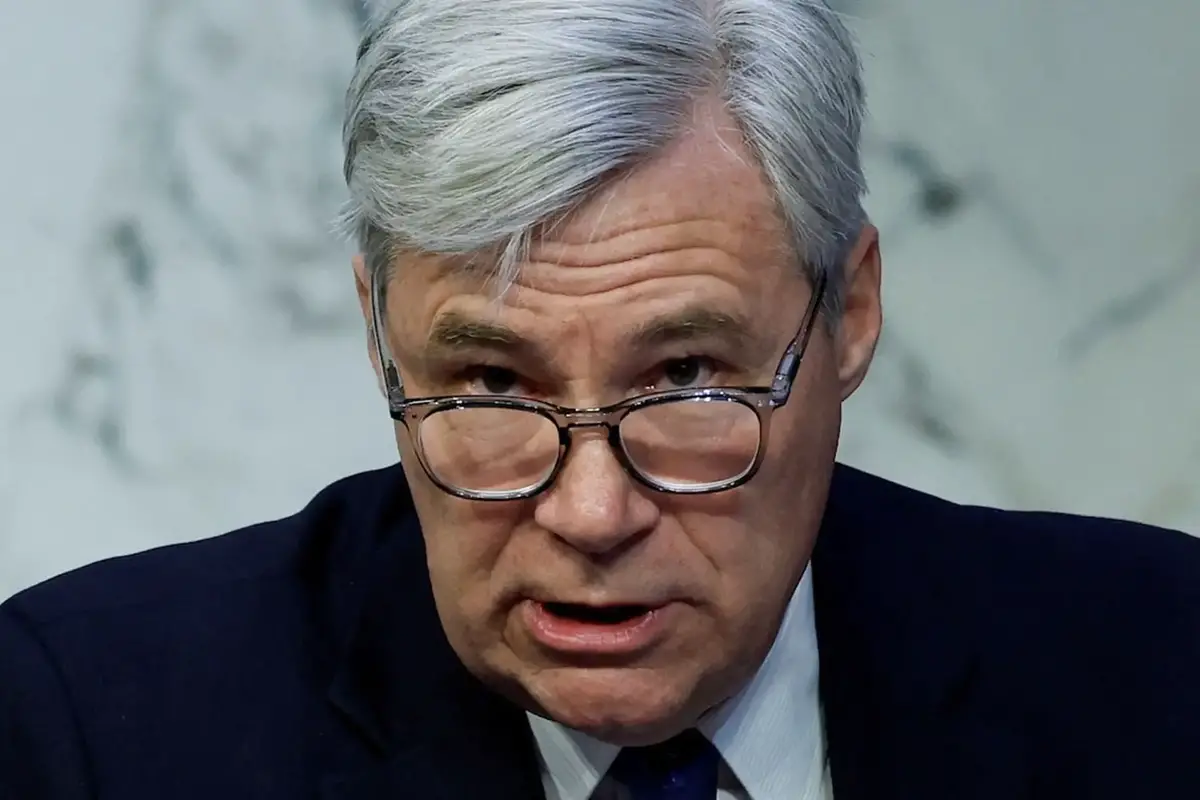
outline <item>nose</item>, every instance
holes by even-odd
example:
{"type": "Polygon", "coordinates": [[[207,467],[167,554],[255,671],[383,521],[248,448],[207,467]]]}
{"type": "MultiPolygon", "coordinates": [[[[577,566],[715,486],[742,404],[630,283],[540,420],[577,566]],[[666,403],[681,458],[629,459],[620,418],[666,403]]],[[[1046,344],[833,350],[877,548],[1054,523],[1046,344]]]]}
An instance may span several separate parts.
{"type": "Polygon", "coordinates": [[[567,459],[551,487],[536,499],[534,518],[539,526],[581,551],[598,557],[617,551],[654,527],[660,512],[652,499],[638,489],[633,480],[620,464],[602,432],[577,430],[567,459]]]}

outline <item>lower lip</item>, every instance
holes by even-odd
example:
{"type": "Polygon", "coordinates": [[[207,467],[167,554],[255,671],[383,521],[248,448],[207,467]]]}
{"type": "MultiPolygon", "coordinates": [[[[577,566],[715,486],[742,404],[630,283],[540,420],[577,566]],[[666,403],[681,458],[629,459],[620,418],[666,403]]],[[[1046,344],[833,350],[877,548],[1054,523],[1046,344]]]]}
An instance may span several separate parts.
{"type": "Polygon", "coordinates": [[[553,614],[540,603],[527,600],[523,605],[522,614],[526,626],[536,641],[546,648],[563,653],[598,655],[616,655],[633,653],[650,645],[663,633],[667,607],[655,608],[641,615],[615,623],[599,623],[577,620],[553,614]]]}

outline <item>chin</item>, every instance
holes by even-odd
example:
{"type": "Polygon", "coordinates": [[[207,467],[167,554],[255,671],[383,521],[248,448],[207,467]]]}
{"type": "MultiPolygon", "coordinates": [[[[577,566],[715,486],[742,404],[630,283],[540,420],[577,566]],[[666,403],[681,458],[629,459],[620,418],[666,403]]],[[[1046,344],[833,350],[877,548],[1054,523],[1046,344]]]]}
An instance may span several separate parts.
{"type": "Polygon", "coordinates": [[[554,667],[537,671],[525,683],[524,687],[542,715],[600,740],[623,746],[651,744],[668,738],[694,722],[689,716],[689,701],[693,694],[693,682],[684,677],[649,668],[554,667]]]}

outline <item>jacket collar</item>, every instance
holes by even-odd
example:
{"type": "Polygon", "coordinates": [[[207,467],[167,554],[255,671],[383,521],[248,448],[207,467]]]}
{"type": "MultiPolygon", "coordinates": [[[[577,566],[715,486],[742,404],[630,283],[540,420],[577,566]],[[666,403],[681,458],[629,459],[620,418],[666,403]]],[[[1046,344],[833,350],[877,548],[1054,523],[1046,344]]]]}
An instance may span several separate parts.
{"type": "Polygon", "coordinates": [[[965,575],[979,556],[967,515],[956,505],[840,465],[836,471],[812,563],[816,619],[821,666],[821,691],[834,792],[837,798],[897,796],[997,798],[1026,796],[1023,743],[1014,727],[990,706],[996,697],[981,690],[981,684],[994,678],[984,671],[977,625],[989,615],[983,588],[965,575]]]}

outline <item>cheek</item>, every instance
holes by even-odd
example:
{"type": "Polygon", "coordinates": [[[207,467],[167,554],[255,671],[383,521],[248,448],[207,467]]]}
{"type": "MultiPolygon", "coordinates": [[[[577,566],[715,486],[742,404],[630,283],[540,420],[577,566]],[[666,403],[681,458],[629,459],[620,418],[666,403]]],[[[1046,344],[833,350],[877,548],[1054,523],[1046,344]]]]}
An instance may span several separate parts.
{"type": "Polygon", "coordinates": [[[680,521],[708,562],[715,566],[723,613],[735,619],[745,615],[772,613],[782,607],[808,562],[820,525],[836,450],[838,418],[835,407],[805,404],[805,395],[792,396],[797,409],[781,408],[778,427],[773,428],[761,470],[750,483],[734,492],[711,496],[703,507],[680,513],[680,521]],[[782,413],[804,408],[804,415],[782,413]]]}
{"type": "Polygon", "coordinates": [[[771,455],[771,462],[760,477],[753,503],[756,528],[769,542],[768,546],[791,576],[798,579],[799,571],[806,565],[820,527],[837,448],[838,414],[814,405],[805,406],[806,419],[795,421],[790,430],[783,430],[771,455]]]}
{"type": "Polygon", "coordinates": [[[473,503],[446,495],[426,480],[409,480],[424,539],[429,575],[439,611],[448,627],[477,629],[488,626],[496,612],[496,603],[504,586],[502,562],[519,515],[499,504],[473,503]]]}
{"type": "Polygon", "coordinates": [[[474,503],[450,496],[432,484],[412,452],[405,431],[398,425],[397,436],[402,464],[423,534],[428,570],[437,611],[448,639],[465,663],[479,667],[481,654],[494,648],[503,634],[504,610],[497,605],[505,588],[506,562],[512,535],[524,513],[520,503],[474,503]]]}
{"type": "Polygon", "coordinates": [[[719,541],[709,541],[707,556],[717,567],[718,594],[727,614],[736,617],[746,613],[761,613],[785,601],[792,582],[807,559],[810,548],[808,531],[796,525],[793,518],[772,513],[751,513],[739,520],[737,526],[719,541]]]}
{"type": "Polygon", "coordinates": [[[703,581],[706,598],[714,615],[734,633],[754,624],[755,619],[785,601],[794,575],[807,559],[809,534],[806,526],[798,525],[795,514],[782,508],[779,501],[795,503],[791,498],[777,498],[771,491],[739,491],[736,504],[729,503],[720,509],[692,509],[678,514],[677,519],[699,556],[697,577],[703,581]]]}
{"type": "Polygon", "coordinates": [[[448,640],[463,662],[473,669],[481,668],[486,660],[486,655],[502,643],[505,621],[504,610],[498,601],[502,595],[503,583],[500,577],[504,570],[500,568],[508,529],[474,523],[465,515],[422,513],[422,520],[429,574],[437,611],[448,640]]]}
{"type": "MultiPolygon", "coordinates": [[[[759,496],[758,500],[767,512],[780,512],[794,522],[811,520],[813,512],[821,512],[836,455],[840,431],[841,417],[840,385],[825,346],[817,346],[802,366],[803,382],[798,381],[787,404],[773,415],[762,471],[751,484],[759,496]]],[[[813,344],[827,345],[822,338],[813,344]]]]}
{"type": "Polygon", "coordinates": [[[452,597],[456,604],[473,610],[480,605],[494,600],[503,584],[501,565],[514,523],[507,519],[480,519],[478,515],[462,512],[456,505],[465,501],[428,504],[425,510],[418,511],[425,540],[429,571],[437,593],[452,597]]]}

